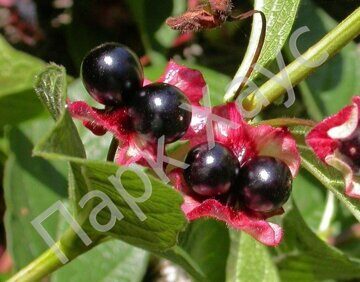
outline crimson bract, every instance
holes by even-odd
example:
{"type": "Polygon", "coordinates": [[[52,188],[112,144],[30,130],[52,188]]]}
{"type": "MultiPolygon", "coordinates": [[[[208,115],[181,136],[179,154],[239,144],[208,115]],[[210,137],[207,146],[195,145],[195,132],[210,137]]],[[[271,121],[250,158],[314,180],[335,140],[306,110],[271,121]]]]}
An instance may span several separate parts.
{"type": "Polygon", "coordinates": [[[345,183],[345,193],[351,197],[360,199],[360,165],[359,161],[360,151],[360,118],[360,96],[353,97],[353,104],[345,107],[336,114],[325,119],[312,129],[306,138],[306,142],[313,150],[317,156],[319,158],[327,164],[337,169],[344,175],[345,183]]]}

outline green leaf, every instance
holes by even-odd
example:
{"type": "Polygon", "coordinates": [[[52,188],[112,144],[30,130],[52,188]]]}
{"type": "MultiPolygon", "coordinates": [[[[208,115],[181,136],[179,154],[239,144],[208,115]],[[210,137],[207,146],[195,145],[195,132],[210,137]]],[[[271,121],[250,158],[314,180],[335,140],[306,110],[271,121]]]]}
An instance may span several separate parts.
{"type": "Polygon", "coordinates": [[[154,253],[177,264],[180,266],[192,276],[195,280],[196,281],[206,281],[205,279],[205,275],[196,261],[181,247],[177,245],[165,252],[158,253],[156,252],[154,253]]]}
{"type": "Polygon", "coordinates": [[[303,145],[298,145],[301,154],[302,162],[302,166],[310,172],[314,176],[342,202],[360,222],[360,201],[356,199],[351,198],[345,195],[345,184],[341,173],[335,169],[322,163],[307,146],[303,145]]]}
{"type": "MultiPolygon", "coordinates": [[[[10,146],[10,155],[6,167],[4,186],[7,209],[6,216],[6,225],[8,248],[12,256],[16,270],[27,264],[48,248],[43,240],[30,223],[33,219],[58,200],[65,201],[67,194],[66,171],[66,164],[62,162],[47,161],[37,157],[32,157],[32,144],[39,139],[53,122],[44,120],[27,122],[19,129],[11,129],[7,134],[10,146]]],[[[108,277],[115,280],[136,279],[130,281],[141,281],[147,264],[147,254],[143,251],[134,248],[119,241],[112,241],[101,245],[81,256],[53,276],[54,279],[65,277],[67,282],[73,276],[74,281],[87,281],[96,274],[99,277],[108,277]],[[135,268],[139,270],[130,277],[128,271],[135,268]],[[104,256],[108,256],[109,260],[104,260],[104,256]],[[76,274],[81,275],[81,280],[76,274]],[[93,273],[88,269],[94,269],[93,273]]],[[[54,240],[61,236],[59,224],[62,220],[61,216],[55,214],[45,221],[45,227],[54,240]]]]}
{"type": "Polygon", "coordinates": [[[32,89],[33,85],[34,78],[37,73],[45,67],[44,63],[40,60],[24,53],[16,50],[11,47],[1,35],[0,38],[0,82],[1,86],[0,93],[0,97],[7,95],[18,93],[28,90],[32,89]]]}
{"type": "Polygon", "coordinates": [[[283,242],[280,246],[286,253],[279,256],[278,261],[278,265],[282,281],[300,281],[298,282],[333,280],[342,280],[355,279],[360,277],[360,260],[348,257],[338,250],[328,245],[320,239],[309,229],[299,213],[297,208],[294,203],[292,207],[286,214],[284,218],[283,225],[285,232],[283,242]]]}
{"type": "Polygon", "coordinates": [[[7,124],[16,124],[20,122],[34,117],[40,114],[44,110],[34,94],[33,87],[34,80],[37,73],[45,67],[44,63],[40,60],[12,48],[0,34],[0,83],[1,87],[0,92],[0,105],[1,111],[0,128],[7,124]]]}
{"type": "Polygon", "coordinates": [[[302,216],[308,225],[315,231],[319,226],[325,206],[325,192],[323,188],[321,183],[312,175],[306,170],[302,168],[297,176],[294,180],[293,184],[292,195],[300,211],[302,216]]]}
{"type": "MultiPolygon", "coordinates": [[[[63,67],[53,65],[46,68],[42,73],[36,83],[35,88],[37,89],[38,97],[56,121],[57,120],[62,117],[65,121],[57,128],[58,132],[54,139],[51,137],[47,144],[53,151],[64,153],[73,157],[86,158],[86,152],[75,125],[72,121],[70,116],[67,111],[64,110],[67,93],[66,73],[63,67]]],[[[79,209],[76,203],[80,200],[82,196],[88,192],[86,185],[86,180],[81,171],[81,167],[74,163],[70,163],[69,180],[69,193],[70,203],[75,214],[79,214],[79,209]]]]}
{"type": "MultiPolygon", "coordinates": [[[[267,20],[266,29],[266,35],[263,48],[259,57],[258,64],[264,67],[274,60],[284,45],[292,29],[297,13],[300,2],[300,0],[267,0],[263,1],[255,1],[254,9],[263,11],[265,15],[267,20]]],[[[254,72],[251,78],[255,78],[259,73],[254,72]]],[[[255,33],[258,27],[253,27],[255,33]]]]}
{"type": "MultiPolygon", "coordinates": [[[[355,43],[350,43],[334,58],[319,69],[303,82],[299,86],[305,104],[310,117],[316,120],[321,120],[326,116],[333,114],[349,103],[353,95],[357,95],[360,91],[360,57],[355,43]]],[[[297,43],[297,47],[301,52],[306,50],[323,37],[328,32],[338,24],[322,9],[313,4],[311,0],[304,0],[304,3],[299,10],[298,18],[294,26],[294,30],[306,26],[308,27],[310,31],[301,35],[297,43]]],[[[290,54],[288,49],[287,54],[290,59],[295,59],[290,54]]]]}
{"type": "MultiPolygon", "coordinates": [[[[65,111],[63,115],[60,118],[56,125],[52,130],[53,131],[48,132],[46,142],[43,141],[40,146],[40,151],[49,153],[54,154],[62,154],[73,157],[85,158],[85,152],[79,135],[68,111],[65,111]]],[[[36,147],[39,149],[39,146],[36,147]]]]}
{"type": "Polygon", "coordinates": [[[0,163],[2,166],[5,162],[7,158],[8,152],[8,148],[6,140],[7,139],[3,136],[1,136],[0,139],[0,163]]]}
{"type": "MultiPolygon", "coordinates": [[[[14,269],[19,269],[27,264],[48,248],[43,240],[31,224],[32,220],[59,199],[63,201],[67,196],[66,165],[61,162],[48,161],[37,157],[32,157],[32,152],[33,144],[43,135],[45,130],[51,123],[45,120],[36,120],[34,121],[25,123],[20,129],[16,128],[9,129],[6,135],[9,145],[9,156],[6,164],[4,176],[4,192],[6,207],[5,223],[7,238],[7,247],[13,259],[14,265],[14,269]]],[[[46,229],[53,238],[56,238],[58,216],[57,214],[50,217],[46,222],[46,229]]]]}
{"type": "Polygon", "coordinates": [[[37,98],[33,90],[29,88],[29,90],[8,95],[0,96],[0,107],[1,111],[0,116],[0,129],[6,125],[15,125],[27,120],[40,116],[44,111],[44,110],[40,102],[37,98]]]}
{"type": "Polygon", "coordinates": [[[230,240],[227,227],[221,222],[213,220],[197,220],[190,225],[183,236],[180,244],[183,249],[186,250],[193,260],[197,262],[200,268],[206,277],[206,281],[210,282],[225,281],[226,260],[229,252],[230,244],[230,240]]]}
{"type": "Polygon", "coordinates": [[[64,68],[56,65],[52,65],[39,74],[35,83],[35,90],[39,98],[45,105],[55,120],[58,119],[61,113],[65,106],[65,100],[66,96],[62,94],[66,91],[67,84],[66,79],[66,73],[64,68]]]}
{"type": "Polygon", "coordinates": [[[136,282],[141,282],[145,274],[148,263],[148,254],[144,251],[133,247],[127,244],[117,240],[113,240],[101,244],[73,261],[57,271],[52,275],[51,280],[53,282],[60,282],[64,281],[75,282],[102,281],[113,281],[136,282]]]}
{"type": "MultiPolygon", "coordinates": [[[[121,221],[117,221],[114,227],[108,234],[140,247],[151,250],[164,250],[175,245],[176,241],[177,235],[184,227],[186,221],[180,207],[183,198],[174,189],[151,176],[147,174],[152,186],[152,193],[150,198],[146,201],[138,204],[140,208],[145,214],[147,218],[144,222],[140,220],[126,202],[115,189],[109,179],[110,176],[114,176],[120,167],[112,163],[108,163],[97,161],[91,161],[77,157],[77,150],[74,146],[79,138],[74,125],[68,113],[66,112],[55,126],[40,143],[39,142],[34,150],[34,154],[45,158],[52,159],[69,161],[80,169],[75,176],[81,176],[82,180],[77,182],[77,189],[76,206],[79,199],[88,192],[93,191],[100,191],[108,195],[117,208],[123,213],[124,217],[121,221]]],[[[142,181],[132,173],[124,173],[121,179],[121,182],[127,192],[134,197],[139,197],[144,194],[144,190],[142,181]]],[[[107,223],[111,214],[109,209],[105,209],[100,212],[98,217],[107,223]]],[[[92,207],[98,205],[99,201],[94,199],[92,207]]]]}
{"type": "MultiPolygon", "coordinates": [[[[67,195],[66,166],[64,162],[47,161],[37,157],[32,157],[32,149],[33,145],[53,122],[45,120],[35,120],[22,125],[19,129],[15,128],[8,130],[7,136],[10,147],[10,154],[7,163],[4,184],[6,205],[7,207],[5,220],[7,236],[7,246],[12,257],[15,271],[26,265],[48,248],[43,240],[31,224],[32,220],[58,200],[65,202],[67,195]]],[[[107,278],[112,280],[125,281],[141,281],[147,264],[148,255],[143,251],[130,246],[120,241],[110,241],[96,247],[92,250],[76,259],[53,275],[51,281],[88,281],[93,277],[107,278]],[[137,269],[136,275],[130,270],[137,269]]],[[[59,237],[64,228],[60,228],[60,222],[64,221],[60,215],[55,214],[46,220],[44,224],[47,230],[54,240],[59,237]]]]}
{"type": "MultiPolygon", "coordinates": [[[[264,13],[267,21],[266,26],[266,34],[263,46],[257,64],[263,67],[267,67],[276,57],[284,45],[291,31],[297,12],[300,0],[254,0],[254,9],[264,13]]],[[[249,42],[247,50],[243,60],[239,68],[235,77],[244,78],[248,70],[251,66],[259,41],[262,28],[262,21],[260,15],[255,15],[254,18],[249,42]]],[[[234,85],[229,89],[225,99],[229,98],[237,89],[241,83],[241,81],[237,81],[236,85],[234,85]]],[[[254,80],[261,76],[260,72],[254,70],[249,79],[250,80],[254,80]]]]}
{"type": "Polygon", "coordinates": [[[1,282],[5,282],[9,280],[7,279],[10,279],[11,275],[8,273],[1,273],[0,276],[0,280],[1,282]]]}
{"type": "Polygon", "coordinates": [[[267,247],[256,241],[255,239],[243,232],[241,233],[233,231],[231,233],[232,242],[231,240],[231,252],[228,259],[227,282],[256,281],[276,282],[280,281],[277,269],[273,262],[270,254],[268,251],[267,247]]]}

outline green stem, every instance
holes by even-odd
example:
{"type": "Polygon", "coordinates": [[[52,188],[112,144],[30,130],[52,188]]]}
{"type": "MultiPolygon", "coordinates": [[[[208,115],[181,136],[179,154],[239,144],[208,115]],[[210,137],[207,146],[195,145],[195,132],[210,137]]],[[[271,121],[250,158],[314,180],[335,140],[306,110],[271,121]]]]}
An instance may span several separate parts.
{"type": "Polygon", "coordinates": [[[324,211],[318,230],[319,235],[321,236],[328,237],[329,228],[330,228],[332,220],[336,211],[336,203],[334,194],[330,191],[327,192],[327,196],[326,205],[324,211]]]}
{"type": "MultiPolygon", "coordinates": [[[[12,277],[8,281],[8,282],[23,281],[37,281],[44,277],[50,273],[56,270],[62,266],[62,264],[57,257],[51,248],[44,253],[24,268],[22,269],[12,277]]],[[[60,248],[59,241],[56,245],[60,248]]]]}
{"type": "MultiPolygon", "coordinates": [[[[315,63],[323,59],[324,54],[327,54],[328,56],[324,63],[340,51],[345,46],[358,36],[360,33],[360,8],[358,8],[335,28],[331,31],[316,44],[307,50],[302,56],[298,58],[281,71],[274,77],[281,80],[287,75],[293,87],[306,78],[310,74],[321,66],[315,67],[309,66],[309,64],[305,64],[304,61],[315,63]]],[[[286,92],[286,89],[274,79],[270,79],[259,88],[257,92],[267,99],[270,103],[273,102],[286,92]]],[[[261,103],[262,98],[258,98],[253,92],[242,102],[245,109],[250,111],[257,108],[258,103],[261,103]]],[[[232,97],[231,97],[226,100],[230,101],[232,97]]]]}
{"type": "Polygon", "coordinates": [[[46,251],[33,261],[18,272],[6,282],[23,282],[38,281],[47,276],[64,265],[60,260],[54,251],[55,247],[59,250],[65,255],[69,263],[78,256],[84,253],[89,250],[97,244],[93,243],[89,246],[85,246],[75,232],[70,228],[55,245],[51,248],[46,251]]]}
{"type": "Polygon", "coordinates": [[[296,118],[274,118],[276,119],[263,120],[253,124],[255,125],[259,125],[263,124],[270,125],[276,127],[289,126],[298,125],[303,126],[314,127],[316,124],[317,123],[311,120],[296,118]]]}

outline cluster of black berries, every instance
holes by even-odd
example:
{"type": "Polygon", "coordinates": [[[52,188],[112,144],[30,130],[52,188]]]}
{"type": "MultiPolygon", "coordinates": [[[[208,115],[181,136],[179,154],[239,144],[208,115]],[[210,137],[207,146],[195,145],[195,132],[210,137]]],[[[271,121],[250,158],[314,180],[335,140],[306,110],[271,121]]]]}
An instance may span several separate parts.
{"type": "Polygon", "coordinates": [[[190,165],[184,172],[184,178],[189,187],[198,195],[206,197],[214,197],[223,202],[235,208],[246,209],[257,212],[271,212],[281,208],[290,196],[292,184],[292,176],[289,168],[285,163],[275,158],[271,157],[258,156],[250,160],[241,166],[238,160],[231,151],[224,146],[218,143],[211,149],[206,142],[193,148],[188,154],[185,162],[190,165]]]}
{"type": "Polygon", "coordinates": [[[88,92],[95,100],[104,105],[110,110],[119,107],[127,107],[133,124],[133,128],[147,140],[155,144],[160,137],[164,136],[166,143],[171,143],[181,138],[187,130],[191,121],[191,111],[181,108],[180,105],[190,103],[182,91],[176,87],[165,83],[155,83],[143,86],[144,78],[143,69],[137,56],[129,49],[121,44],[111,43],[106,43],[94,49],[88,53],[84,59],[81,67],[81,71],[83,82],[88,92]]]}
{"type": "MultiPolygon", "coordinates": [[[[127,107],[132,120],[133,128],[147,140],[156,143],[160,137],[165,136],[165,143],[170,143],[182,138],[190,125],[192,113],[180,105],[190,103],[186,96],[177,87],[164,83],[155,83],[143,86],[144,78],[142,66],[136,55],[125,46],[113,43],[107,43],[94,49],[84,58],[81,69],[82,77],[86,89],[94,99],[111,110],[117,107],[127,107]]],[[[208,144],[204,143],[193,148],[188,154],[185,162],[190,165],[184,172],[184,178],[191,190],[201,197],[214,197],[227,203],[234,207],[242,207],[258,212],[272,212],[281,207],[288,199],[291,191],[292,175],[287,165],[281,161],[271,157],[256,157],[241,166],[238,160],[229,149],[217,142],[214,147],[209,149],[208,144]]]]}

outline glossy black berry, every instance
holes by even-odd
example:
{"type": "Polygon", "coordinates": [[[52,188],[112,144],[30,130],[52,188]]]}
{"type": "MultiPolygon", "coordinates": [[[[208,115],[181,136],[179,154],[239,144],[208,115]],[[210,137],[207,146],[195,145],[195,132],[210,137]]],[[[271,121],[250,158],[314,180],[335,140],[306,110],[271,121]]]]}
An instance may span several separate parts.
{"type": "Polygon", "coordinates": [[[248,162],[244,167],[242,167],[240,172],[237,185],[240,193],[240,200],[244,206],[254,211],[261,212],[271,212],[281,207],[288,199],[290,195],[292,187],[292,176],[288,167],[284,162],[272,157],[257,157],[248,162]]]}
{"type": "Polygon", "coordinates": [[[223,194],[229,191],[230,187],[234,184],[238,175],[240,167],[239,162],[232,152],[221,144],[215,143],[214,147],[210,149],[207,143],[204,143],[193,148],[188,154],[184,162],[190,166],[184,170],[184,178],[188,186],[196,193],[203,196],[215,196],[223,194]]]}
{"type": "Polygon", "coordinates": [[[190,124],[192,115],[190,110],[180,107],[181,105],[190,103],[186,96],[177,87],[164,83],[154,83],[144,87],[139,91],[133,97],[129,113],[132,118],[134,129],[141,134],[149,141],[156,143],[159,138],[164,136],[165,140],[165,143],[171,143],[181,138],[187,130],[190,124]]]}
{"type": "Polygon", "coordinates": [[[353,137],[347,140],[343,140],[340,144],[339,151],[344,155],[350,160],[350,164],[355,171],[356,174],[359,174],[360,170],[360,134],[357,132],[353,137]]]}
{"type": "Polygon", "coordinates": [[[113,106],[126,103],[130,96],[142,87],[143,83],[143,69],[137,56],[129,49],[123,45],[115,43],[105,43],[90,51],[85,57],[81,66],[81,73],[83,82],[88,92],[95,100],[104,105],[113,106]]]}

